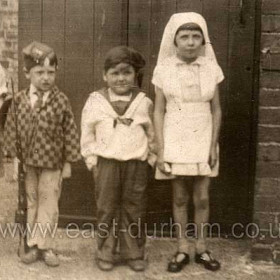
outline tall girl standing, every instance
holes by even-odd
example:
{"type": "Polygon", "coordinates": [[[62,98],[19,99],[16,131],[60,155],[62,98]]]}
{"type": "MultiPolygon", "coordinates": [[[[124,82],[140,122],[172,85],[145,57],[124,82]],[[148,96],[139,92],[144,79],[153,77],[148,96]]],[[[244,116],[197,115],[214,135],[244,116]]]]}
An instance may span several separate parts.
{"type": "Polygon", "coordinates": [[[214,271],[219,269],[220,265],[207,249],[205,239],[208,230],[203,224],[207,223],[209,218],[209,192],[210,178],[218,175],[219,160],[218,155],[218,142],[222,115],[220,106],[218,85],[224,78],[222,71],[217,63],[213,49],[209,39],[206,22],[200,14],[194,13],[180,13],[172,15],[166,26],[161,43],[157,64],[153,76],[152,82],[155,86],[156,95],[154,120],[158,149],[157,171],[156,178],[171,178],[173,193],[173,211],[174,221],[181,226],[177,227],[178,249],[172,260],[168,263],[168,272],[179,272],[189,261],[189,241],[185,236],[185,231],[188,221],[189,188],[193,185],[193,201],[195,209],[194,218],[197,228],[195,261],[203,265],[207,269],[214,271]]]}

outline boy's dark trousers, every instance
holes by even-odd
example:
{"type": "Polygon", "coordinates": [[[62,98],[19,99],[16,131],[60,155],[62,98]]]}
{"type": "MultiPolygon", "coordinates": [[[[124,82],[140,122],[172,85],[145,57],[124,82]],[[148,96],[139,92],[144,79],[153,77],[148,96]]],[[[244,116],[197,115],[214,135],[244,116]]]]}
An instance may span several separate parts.
{"type": "Polygon", "coordinates": [[[132,160],[120,162],[120,161],[98,157],[96,185],[97,216],[98,222],[97,241],[98,247],[97,254],[97,258],[106,261],[113,262],[118,243],[119,241],[120,255],[123,260],[136,259],[143,259],[145,242],[144,222],[146,210],[146,190],[148,178],[147,177],[148,165],[146,161],[132,160]]]}

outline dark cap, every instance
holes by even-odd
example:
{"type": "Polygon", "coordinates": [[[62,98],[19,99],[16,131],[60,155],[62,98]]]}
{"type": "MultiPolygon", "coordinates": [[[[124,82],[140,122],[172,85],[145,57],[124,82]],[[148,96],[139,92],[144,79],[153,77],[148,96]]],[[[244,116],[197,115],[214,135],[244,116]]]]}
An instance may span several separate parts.
{"type": "Polygon", "coordinates": [[[105,59],[104,68],[105,72],[107,72],[109,68],[115,67],[117,64],[121,63],[125,63],[130,64],[134,68],[136,72],[140,72],[138,71],[145,66],[145,61],[142,55],[137,51],[130,47],[124,46],[117,46],[108,51],[108,52],[105,59]]]}
{"type": "Polygon", "coordinates": [[[56,65],[57,67],[57,57],[53,49],[45,44],[38,42],[34,41],[31,43],[23,49],[22,53],[23,53],[24,62],[24,66],[27,71],[36,66],[39,65],[43,66],[44,65],[56,65]]]}

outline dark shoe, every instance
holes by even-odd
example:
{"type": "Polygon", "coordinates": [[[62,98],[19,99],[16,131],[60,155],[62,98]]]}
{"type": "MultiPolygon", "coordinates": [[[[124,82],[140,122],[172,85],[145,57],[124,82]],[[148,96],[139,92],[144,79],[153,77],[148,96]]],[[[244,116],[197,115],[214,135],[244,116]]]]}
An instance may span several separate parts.
{"type": "Polygon", "coordinates": [[[196,254],[195,257],[195,262],[201,264],[203,264],[205,268],[212,271],[216,271],[220,269],[220,263],[212,257],[209,251],[205,251],[204,253],[200,254],[196,254]]]}
{"type": "Polygon", "coordinates": [[[106,261],[99,259],[97,259],[96,262],[99,269],[103,271],[110,271],[112,270],[114,266],[112,262],[106,261]]]}
{"type": "Polygon", "coordinates": [[[144,271],[146,267],[146,261],[141,259],[138,259],[134,260],[128,260],[127,263],[128,265],[132,270],[137,272],[144,271]]]}
{"type": "Polygon", "coordinates": [[[183,268],[185,266],[189,263],[190,259],[189,255],[185,253],[181,252],[177,252],[174,256],[172,260],[171,261],[168,265],[168,269],[166,269],[170,272],[180,272],[183,268]],[[182,258],[178,257],[180,256],[184,258],[182,258]]]}
{"type": "Polygon", "coordinates": [[[26,263],[24,264],[29,264],[33,263],[38,260],[39,256],[39,251],[37,247],[33,247],[31,248],[30,248],[28,252],[25,254],[21,254],[20,257],[21,262],[26,263]]]}
{"type": "Polygon", "coordinates": [[[55,267],[59,266],[60,262],[57,254],[54,253],[53,250],[46,250],[42,251],[42,257],[46,265],[50,266],[51,267],[55,267]]]}

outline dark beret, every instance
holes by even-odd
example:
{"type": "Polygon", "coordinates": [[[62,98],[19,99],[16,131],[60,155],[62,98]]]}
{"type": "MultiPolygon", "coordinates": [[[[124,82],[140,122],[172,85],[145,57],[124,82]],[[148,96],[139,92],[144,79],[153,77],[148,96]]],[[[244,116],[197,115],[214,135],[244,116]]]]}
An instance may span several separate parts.
{"type": "Polygon", "coordinates": [[[108,51],[105,58],[104,68],[105,72],[107,72],[109,68],[115,67],[117,64],[122,63],[126,63],[132,65],[136,71],[137,72],[142,68],[145,66],[145,61],[143,57],[139,52],[134,49],[130,47],[124,46],[117,46],[108,51]]]}

